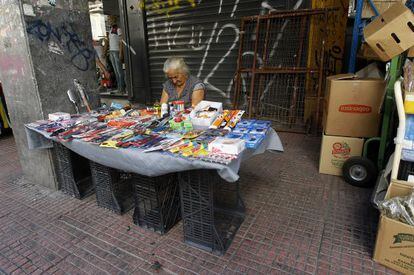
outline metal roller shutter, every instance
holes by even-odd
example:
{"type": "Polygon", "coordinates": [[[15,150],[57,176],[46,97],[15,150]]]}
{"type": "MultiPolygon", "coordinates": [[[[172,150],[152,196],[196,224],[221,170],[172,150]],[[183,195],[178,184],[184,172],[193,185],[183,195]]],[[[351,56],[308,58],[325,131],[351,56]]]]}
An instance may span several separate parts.
{"type": "Polygon", "coordinates": [[[166,80],[162,70],[164,61],[169,57],[180,56],[185,59],[191,70],[192,75],[197,76],[207,84],[207,100],[221,101],[227,104],[231,103],[230,94],[232,90],[233,78],[236,70],[239,41],[239,32],[240,18],[244,16],[256,15],[262,12],[268,12],[262,2],[267,2],[275,8],[282,9],[297,7],[304,8],[308,5],[306,0],[287,0],[271,1],[249,0],[217,0],[213,1],[191,0],[174,0],[164,1],[149,0],[145,1],[148,38],[148,47],[152,97],[153,101],[159,100],[162,89],[162,83],[166,80]]]}

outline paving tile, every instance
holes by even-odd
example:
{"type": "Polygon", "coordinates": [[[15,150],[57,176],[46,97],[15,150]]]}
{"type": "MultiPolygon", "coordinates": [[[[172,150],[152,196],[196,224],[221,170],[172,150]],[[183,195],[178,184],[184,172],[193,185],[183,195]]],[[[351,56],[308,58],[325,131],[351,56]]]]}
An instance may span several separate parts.
{"type": "Polygon", "coordinates": [[[303,135],[280,133],[285,149],[284,153],[266,153],[253,157],[242,165],[240,171],[240,191],[246,207],[246,217],[226,254],[220,256],[189,246],[183,242],[182,222],[178,223],[169,233],[163,236],[143,229],[133,224],[131,211],[122,216],[98,207],[94,195],[79,201],[60,192],[54,192],[33,184],[23,176],[13,138],[0,138],[0,225],[0,273],[13,274],[226,274],[398,274],[374,262],[371,258],[374,247],[379,214],[369,205],[371,190],[361,189],[345,184],[341,178],[318,174],[318,157],[321,139],[303,135]]]}

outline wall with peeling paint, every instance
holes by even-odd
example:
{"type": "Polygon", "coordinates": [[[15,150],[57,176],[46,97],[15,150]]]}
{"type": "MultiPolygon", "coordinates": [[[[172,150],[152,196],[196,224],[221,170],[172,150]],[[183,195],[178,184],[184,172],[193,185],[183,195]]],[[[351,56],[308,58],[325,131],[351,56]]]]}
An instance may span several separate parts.
{"type": "Polygon", "coordinates": [[[97,86],[95,82],[95,65],[87,1],[77,0],[22,0],[0,0],[0,79],[2,83],[18,149],[24,173],[36,183],[52,189],[57,189],[54,173],[51,151],[47,150],[28,150],[24,124],[35,120],[47,118],[49,113],[58,111],[75,112],[65,92],[72,87],[74,78],[79,79],[88,90],[92,90],[91,98],[94,103],[98,103],[98,98],[93,91],[97,86]]]}

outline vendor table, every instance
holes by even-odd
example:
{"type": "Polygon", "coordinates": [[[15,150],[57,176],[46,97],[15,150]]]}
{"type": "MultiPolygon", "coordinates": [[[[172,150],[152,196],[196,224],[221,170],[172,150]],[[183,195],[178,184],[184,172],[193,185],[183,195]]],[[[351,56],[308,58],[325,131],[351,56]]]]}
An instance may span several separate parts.
{"type": "MultiPolygon", "coordinates": [[[[276,132],[271,127],[261,145],[255,150],[247,149],[228,165],[184,158],[161,152],[144,153],[142,149],[132,148],[125,149],[103,148],[96,145],[78,140],[60,143],[69,149],[93,162],[127,172],[149,177],[156,177],[178,172],[180,190],[181,208],[184,230],[184,236],[185,242],[198,247],[221,254],[227,249],[244,219],[245,208],[239,192],[238,179],[238,173],[241,162],[256,154],[260,154],[268,150],[283,151],[283,146],[276,132]]],[[[49,148],[53,147],[52,141],[60,142],[55,138],[51,137],[50,134],[26,126],[29,149],[49,148]]],[[[139,220],[138,214],[134,214],[134,219],[139,220]]]]}

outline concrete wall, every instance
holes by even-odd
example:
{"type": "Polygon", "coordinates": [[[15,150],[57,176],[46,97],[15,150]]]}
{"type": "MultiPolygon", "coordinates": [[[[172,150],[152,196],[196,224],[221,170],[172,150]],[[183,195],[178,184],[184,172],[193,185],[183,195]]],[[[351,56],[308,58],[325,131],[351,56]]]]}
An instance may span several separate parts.
{"type": "Polygon", "coordinates": [[[95,66],[90,23],[88,9],[88,2],[83,0],[0,0],[0,78],[2,82],[17,145],[24,173],[34,182],[52,189],[57,189],[52,160],[50,150],[28,150],[24,128],[24,124],[35,120],[46,118],[48,114],[56,111],[75,112],[67,96],[66,91],[73,87],[73,79],[78,78],[91,93],[92,100],[96,105],[98,97],[94,90],[97,86],[95,79],[95,66]]]}

